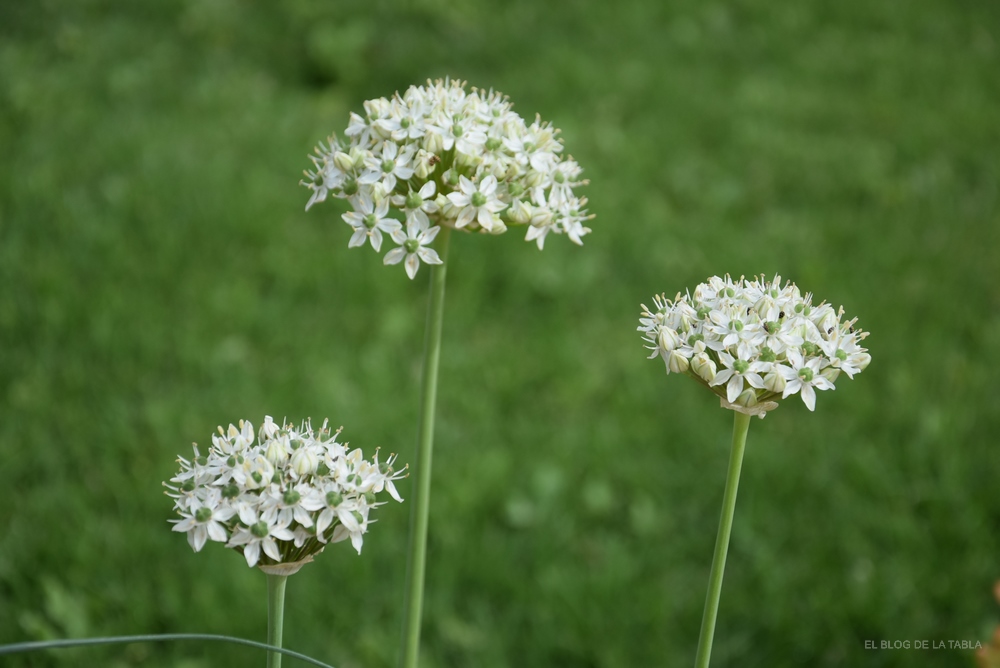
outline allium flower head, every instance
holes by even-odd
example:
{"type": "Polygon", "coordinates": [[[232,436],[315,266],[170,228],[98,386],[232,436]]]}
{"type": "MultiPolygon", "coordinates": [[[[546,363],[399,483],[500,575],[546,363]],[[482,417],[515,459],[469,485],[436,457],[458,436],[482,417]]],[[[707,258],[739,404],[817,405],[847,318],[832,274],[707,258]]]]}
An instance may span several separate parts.
{"type": "Polygon", "coordinates": [[[713,277],[690,292],[670,300],[663,295],[655,296],[653,310],[643,305],[639,329],[652,353],[649,358],[661,357],[665,362],[667,373],[682,373],[690,376],[720,395],[724,407],[761,416],[778,405],[774,401],[798,393],[810,411],[815,410],[816,390],[832,390],[841,372],[851,378],[869,365],[870,355],[860,344],[869,334],[855,327],[856,319],[844,320],[843,308],[836,310],[824,302],[813,307],[811,293],[803,295],[793,283],[781,284],[780,275],[768,282],[763,275],[758,279],[733,281],[728,275],[724,278],[713,277]]]}
{"type": "Polygon", "coordinates": [[[548,234],[565,234],[575,243],[582,246],[582,237],[591,231],[583,224],[592,217],[586,210],[587,199],[576,195],[573,189],[586,184],[580,166],[569,156],[564,158],[558,130],[536,118],[530,125],[515,112],[506,96],[492,90],[466,89],[465,82],[438,80],[423,86],[412,86],[403,94],[364,102],[365,115],[352,113],[343,138],[333,137],[318,146],[303,184],[313,192],[305,209],[332,196],[347,200],[353,210],[342,217],[354,230],[349,247],[364,246],[366,241],[379,253],[384,231],[404,249],[389,250],[385,264],[396,264],[405,254],[407,274],[413,279],[421,261],[432,265],[441,261],[435,252],[415,252],[415,239],[429,244],[439,226],[500,235],[513,225],[527,225],[526,241],[535,241],[540,250],[548,234]],[[407,233],[401,233],[402,224],[407,223],[407,233]]]}
{"type": "Polygon", "coordinates": [[[380,463],[377,450],[372,462],[364,459],[360,449],[351,450],[337,439],[341,431],[331,432],[327,421],[315,432],[308,420],[298,427],[276,424],[268,415],[256,438],[251,423],[240,420],[239,427],[219,428],[206,457],[200,454],[196,445],[192,461],[179,457],[180,472],[165,484],[181,519],[172,521],[174,531],[185,533],[192,548],[199,552],[208,540],[221,542],[243,554],[249,566],[270,567],[281,564],[300,564],[309,561],[329,543],[349,539],[360,554],[371,510],[384,503],[376,497],[385,491],[397,501],[402,501],[393,483],[406,475],[406,467],[399,471],[394,470],[395,455],[380,463]]]}

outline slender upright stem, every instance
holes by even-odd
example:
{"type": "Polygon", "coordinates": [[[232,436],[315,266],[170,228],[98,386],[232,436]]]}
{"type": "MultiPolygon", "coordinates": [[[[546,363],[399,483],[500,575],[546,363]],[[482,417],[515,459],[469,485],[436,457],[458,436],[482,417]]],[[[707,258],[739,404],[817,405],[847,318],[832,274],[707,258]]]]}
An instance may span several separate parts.
{"type": "Polygon", "coordinates": [[[406,597],[404,607],[403,646],[400,662],[400,668],[416,668],[418,664],[427,542],[434,422],[444,303],[446,270],[450,228],[443,225],[439,237],[439,255],[444,263],[431,266],[430,293],[426,326],[418,444],[414,473],[407,567],[406,597]]]}
{"type": "MultiPolygon", "coordinates": [[[[267,644],[281,648],[282,640],[284,604],[287,575],[266,574],[268,586],[268,623],[267,644]]],[[[282,655],[276,652],[268,652],[266,668],[280,668],[282,655]]]]}
{"type": "Polygon", "coordinates": [[[731,452],[720,521],[715,547],[699,640],[695,668],[708,668],[710,659],[728,549],[747,434],[751,416],[734,410],[734,422],[731,452]]]}

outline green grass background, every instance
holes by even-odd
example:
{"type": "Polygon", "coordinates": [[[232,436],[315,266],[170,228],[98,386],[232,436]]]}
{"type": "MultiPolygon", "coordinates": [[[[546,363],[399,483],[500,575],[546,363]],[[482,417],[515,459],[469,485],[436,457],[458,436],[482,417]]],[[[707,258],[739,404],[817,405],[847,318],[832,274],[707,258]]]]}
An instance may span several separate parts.
{"type": "MultiPolygon", "coordinates": [[[[865,640],[985,640],[999,619],[991,585],[1000,575],[997,435],[1000,428],[1000,5],[975,0],[722,2],[324,2],[42,0],[0,3],[0,643],[80,635],[190,631],[264,637],[265,578],[215,543],[196,556],[169,527],[170,503],[159,484],[176,471],[175,456],[237,418],[328,416],[357,447],[389,449],[413,460],[427,272],[412,283],[369,251],[349,251],[339,203],[302,211],[309,192],[296,185],[308,153],[365,101],[446,74],[507,92],[521,115],[552,120],[588,177],[594,232],[580,249],[557,236],[540,253],[517,232],[499,237],[457,236],[451,250],[435,461],[423,666],[611,668],[692,664],[725,475],[731,419],[711,395],[646,358],[636,328],[640,303],[719,274],[778,273],[860,318],[874,360],[867,372],[820,397],[815,415],[793,400],[751,427],[713,656],[714,667],[971,666],[971,651],[866,651],[865,640]]],[[[408,505],[382,507],[360,557],[340,545],[290,580],[285,644],[343,668],[393,666],[400,632],[408,505]]],[[[5,657],[3,666],[261,666],[264,656],[246,648],[146,645],[5,657]]]]}

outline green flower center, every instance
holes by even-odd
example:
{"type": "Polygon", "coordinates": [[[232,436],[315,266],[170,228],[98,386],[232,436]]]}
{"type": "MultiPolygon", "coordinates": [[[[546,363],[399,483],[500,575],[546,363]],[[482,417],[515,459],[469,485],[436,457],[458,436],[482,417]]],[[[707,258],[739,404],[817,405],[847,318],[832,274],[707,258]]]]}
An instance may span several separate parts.
{"type": "Polygon", "coordinates": [[[846,361],[848,356],[846,352],[842,349],[838,349],[835,354],[836,357],[841,361],[846,361]]]}
{"type": "Polygon", "coordinates": [[[212,516],[212,510],[208,508],[204,507],[197,509],[194,515],[195,520],[200,523],[203,523],[209,520],[212,516]]]}
{"type": "Polygon", "coordinates": [[[222,496],[227,499],[232,499],[237,497],[240,493],[239,488],[236,484],[232,483],[225,486],[222,491],[222,496]]]}
{"type": "MultiPolygon", "coordinates": [[[[374,228],[378,222],[378,218],[373,214],[369,214],[363,217],[363,223],[369,230],[374,228]]],[[[292,441],[292,448],[293,450],[297,449],[297,441],[292,441]]]]}
{"type": "Polygon", "coordinates": [[[806,382],[810,382],[813,378],[813,371],[808,367],[804,367],[799,370],[797,375],[802,381],[806,382]]]}
{"type": "Polygon", "coordinates": [[[746,373],[749,368],[749,363],[744,360],[736,359],[738,360],[734,360],[733,367],[734,371],[740,374],[746,373]]]}
{"type": "Polygon", "coordinates": [[[405,207],[409,209],[416,209],[422,206],[423,201],[418,192],[410,192],[406,199],[405,207]]]}
{"type": "Polygon", "coordinates": [[[502,144],[501,140],[492,137],[487,139],[485,146],[488,151],[494,151],[498,149],[502,144]]]}
{"type": "Polygon", "coordinates": [[[564,174],[560,171],[556,171],[553,177],[555,182],[560,184],[564,183],[566,179],[564,174]]]}
{"type": "Polygon", "coordinates": [[[764,362],[774,362],[776,359],[776,354],[767,346],[763,347],[759,356],[759,359],[764,362]]]}
{"type": "Polygon", "coordinates": [[[301,498],[301,494],[295,490],[287,490],[283,496],[283,500],[285,504],[290,506],[296,504],[301,498]]]}
{"type": "Polygon", "coordinates": [[[250,530],[253,535],[258,538],[263,538],[267,537],[269,532],[267,522],[259,521],[250,527],[250,530]]]}
{"type": "Polygon", "coordinates": [[[488,199],[485,195],[477,191],[472,195],[471,200],[472,206],[477,207],[481,207],[487,203],[488,199]]]}
{"type": "Polygon", "coordinates": [[[456,123],[452,128],[452,133],[456,138],[461,137],[464,133],[462,126],[456,123]]]}
{"type": "Polygon", "coordinates": [[[326,493],[326,500],[328,505],[335,507],[339,505],[343,501],[343,497],[340,493],[333,491],[326,493]]]}
{"type": "Polygon", "coordinates": [[[511,183],[508,187],[508,194],[512,197],[517,197],[524,193],[524,187],[517,183],[511,183]]]}
{"type": "Polygon", "coordinates": [[[395,167],[394,161],[386,159],[381,164],[381,168],[384,173],[388,173],[392,171],[395,167]]]}
{"type": "Polygon", "coordinates": [[[351,179],[344,184],[343,190],[345,194],[349,196],[357,193],[359,189],[357,182],[355,180],[351,179]]]}
{"type": "Polygon", "coordinates": [[[411,123],[410,119],[403,117],[405,118],[401,119],[400,124],[401,128],[406,129],[410,127],[411,123]]]}
{"type": "Polygon", "coordinates": [[[415,239],[408,239],[404,242],[403,247],[405,248],[406,252],[411,254],[416,252],[419,249],[420,245],[419,241],[415,239]]]}

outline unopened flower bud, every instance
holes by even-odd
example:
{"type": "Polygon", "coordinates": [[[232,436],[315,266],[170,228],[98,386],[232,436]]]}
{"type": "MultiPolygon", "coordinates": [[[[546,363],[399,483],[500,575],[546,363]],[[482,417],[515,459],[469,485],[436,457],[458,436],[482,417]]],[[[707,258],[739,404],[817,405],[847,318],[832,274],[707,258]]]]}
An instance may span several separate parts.
{"type": "Polygon", "coordinates": [[[758,403],[755,389],[748,388],[739,394],[734,403],[739,406],[750,407],[754,406],[758,403]]]}
{"type": "Polygon", "coordinates": [[[552,212],[546,207],[542,206],[533,208],[530,224],[537,227],[543,226],[552,223],[552,212]]]}
{"type": "Polygon", "coordinates": [[[416,155],[414,165],[414,173],[417,178],[424,180],[428,179],[436,168],[437,162],[434,155],[420,148],[416,155]]]}
{"type": "Polygon", "coordinates": [[[429,153],[434,154],[439,154],[443,152],[444,148],[443,136],[437,132],[427,132],[424,136],[423,148],[429,153]]]}
{"type": "Polygon", "coordinates": [[[769,392],[776,393],[782,393],[784,390],[786,385],[786,381],[782,375],[776,372],[770,372],[764,376],[763,381],[764,386],[769,392]]]}
{"type": "Polygon", "coordinates": [[[821,370],[820,375],[822,376],[832,383],[835,383],[841,372],[840,369],[832,366],[828,366],[821,370]]]}
{"type": "Polygon", "coordinates": [[[860,353],[855,356],[857,362],[853,365],[859,370],[857,371],[862,371],[867,368],[871,360],[870,354],[866,353],[860,353]]]}
{"type": "Polygon", "coordinates": [[[717,370],[716,364],[708,357],[707,353],[701,353],[694,356],[690,362],[690,368],[695,374],[707,383],[713,382],[715,378],[717,370]]]}
{"type": "Polygon", "coordinates": [[[674,350],[669,353],[667,360],[667,366],[671,373],[686,373],[690,364],[687,358],[678,351],[674,350]]]}
{"type": "Polygon", "coordinates": [[[681,340],[677,332],[668,327],[662,327],[659,332],[658,341],[661,348],[665,351],[672,351],[681,344],[681,340]]]}
{"type": "Polygon", "coordinates": [[[532,215],[532,208],[530,204],[524,201],[518,201],[507,211],[508,215],[512,221],[521,224],[526,224],[530,222],[532,215]]]}
{"type": "Polygon", "coordinates": [[[265,451],[265,457],[274,467],[283,467],[288,459],[288,454],[285,442],[288,437],[278,438],[270,441],[265,451]]]}
{"type": "Polygon", "coordinates": [[[347,153],[338,151],[334,154],[333,159],[334,165],[341,171],[345,173],[351,171],[354,167],[354,160],[347,153]]]}
{"type": "Polygon", "coordinates": [[[311,448],[302,447],[295,451],[291,458],[290,464],[292,469],[297,475],[302,476],[308,475],[314,473],[318,467],[318,458],[311,448]]]}

